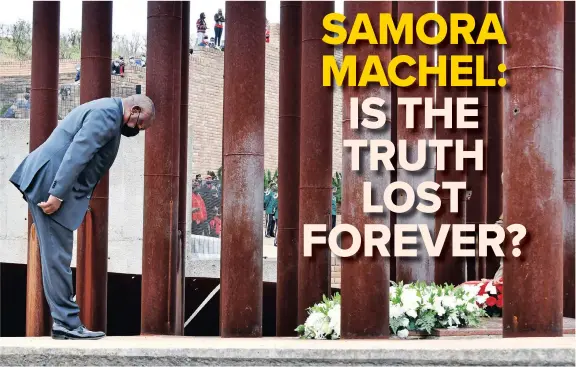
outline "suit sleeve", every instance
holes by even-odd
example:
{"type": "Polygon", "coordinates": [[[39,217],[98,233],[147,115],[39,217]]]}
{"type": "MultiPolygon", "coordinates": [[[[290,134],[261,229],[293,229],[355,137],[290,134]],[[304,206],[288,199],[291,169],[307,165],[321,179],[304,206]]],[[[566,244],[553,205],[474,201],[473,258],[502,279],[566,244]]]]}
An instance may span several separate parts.
{"type": "Polygon", "coordinates": [[[69,193],[80,174],[98,151],[102,147],[116,135],[116,122],[112,115],[107,115],[104,111],[92,110],[85,118],[81,127],[74,137],[64,156],[51,187],[49,194],[59,198],[63,198],[69,193]]]}

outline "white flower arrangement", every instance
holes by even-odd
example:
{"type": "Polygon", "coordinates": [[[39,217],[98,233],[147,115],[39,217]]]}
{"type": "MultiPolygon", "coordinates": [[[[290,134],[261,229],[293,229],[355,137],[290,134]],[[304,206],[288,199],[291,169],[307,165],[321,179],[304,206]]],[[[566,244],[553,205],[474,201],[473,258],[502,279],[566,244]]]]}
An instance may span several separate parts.
{"type": "MultiPolygon", "coordinates": [[[[422,282],[405,284],[392,283],[390,290],[389,311],[391,332],[401,338],[406,338],[411,330],[430,332],[435,328],[454,328],[479,325],[480,317],[486,316],[484,309],[485,297],[477,295],[481,285],[462,285],[458,287],[451,285],[427,285],[422,282]]],[[[301,337],[307,339],[338,339],[340,335],[340,312],[341,296],[337,292],[332,298],[323,297],[323,302],[316,304],[308,309],[309,316],[304,324],[299,326],[296,330],[301,337]]]]}

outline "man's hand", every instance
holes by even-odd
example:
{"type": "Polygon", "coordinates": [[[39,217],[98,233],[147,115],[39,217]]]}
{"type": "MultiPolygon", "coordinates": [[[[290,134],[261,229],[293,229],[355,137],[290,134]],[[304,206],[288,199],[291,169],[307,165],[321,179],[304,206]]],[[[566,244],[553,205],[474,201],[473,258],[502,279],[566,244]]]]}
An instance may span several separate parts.
{"type": "Polygon", "coordinates": [[[39,203],[38,206],[43,210],[45,214],[50,215],[54,213],[59,209],[61,205],[61,201],[57,198],[54,196],[50,195],[47,201],[39,203]]]}

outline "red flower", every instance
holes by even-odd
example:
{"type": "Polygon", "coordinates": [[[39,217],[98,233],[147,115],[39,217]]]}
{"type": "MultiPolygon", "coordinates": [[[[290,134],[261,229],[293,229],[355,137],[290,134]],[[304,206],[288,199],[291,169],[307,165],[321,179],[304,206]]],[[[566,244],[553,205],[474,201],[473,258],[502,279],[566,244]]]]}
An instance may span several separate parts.
{"type": "Polygon", "coordinates": [[[486,305],[491,307],[492,306],[496,305],[497,301],[494,297],[490,296],[491,297],[488,297],[486,301],[486,305]]]}
{"type": "Polygon", "coordinates": [[[498,308],[502,308],[503,306],[503,296],[502,294],[498,294],[496,305],[498,308]]]}
{"type": "Polygon", "coordinates": [[[485,294],[486,293],[485,290],[488,283],[484,283],[480,288],[478,295],[480,295],[480,296],[485,294]]]}
{"type": "Polygon", "coordinates": [[[503,293],[503,285],[501,284],[495,284],[496,288],[498,293],[503,293]]]}

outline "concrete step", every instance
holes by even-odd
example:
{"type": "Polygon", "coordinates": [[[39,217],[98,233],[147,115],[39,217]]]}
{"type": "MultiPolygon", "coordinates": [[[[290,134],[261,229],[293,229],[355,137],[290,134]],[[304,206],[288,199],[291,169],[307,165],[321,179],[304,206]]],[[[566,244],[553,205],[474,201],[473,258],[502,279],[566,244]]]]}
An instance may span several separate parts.
{"type": "Polygon", "coordinates": [[[473,365],[508,366],[575,366],[575,338],[515,338],[498,340],[470,338],[447,340],[339,340],[333,341],[311,340],[301,340],[294,338],[248,338],[244,339],[209,337],[136,336],[132,337],[110,337],[95,341],[59,341],[48,338],[0,338],[0,365],[94,365],[220,365],[262,366],[311,365],[380,365],[447,366],[473,365]]]}

